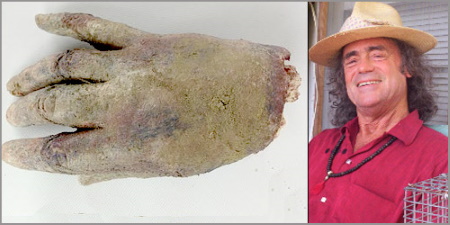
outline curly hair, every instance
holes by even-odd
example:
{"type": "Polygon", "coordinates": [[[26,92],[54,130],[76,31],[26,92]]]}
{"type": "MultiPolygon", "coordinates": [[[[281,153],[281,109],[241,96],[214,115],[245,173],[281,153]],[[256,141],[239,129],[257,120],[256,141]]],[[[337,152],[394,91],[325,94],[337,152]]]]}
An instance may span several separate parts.
{"type": "MultiPolygon", "coordinates": [[[[401,53],[402,62],[400,70],[403,74],[406,70],[413,76],[407,79],[407,92],[409,113],[417,109],[421,120],[426,121],[432,117],[437,112],[437,105],[434,98],[435,94],[431,90],[432,86],[432,75],[434,69],[425,57],[417,52],[415,48],[404,42],[396,39],[386,38],[395,42],[401,53]]],[[[332,124],[336,126],[342,126],[350,120],[356,117],[356,106],[352,103],[347,94],[345,83],[344,69],[343,67],[342,48],[341,51],[334,60],[335,64],[329,74],[329,84],[331,85],[331,89],[329,93],[332,104],[331,106],[333,109],[332,124]]]]}

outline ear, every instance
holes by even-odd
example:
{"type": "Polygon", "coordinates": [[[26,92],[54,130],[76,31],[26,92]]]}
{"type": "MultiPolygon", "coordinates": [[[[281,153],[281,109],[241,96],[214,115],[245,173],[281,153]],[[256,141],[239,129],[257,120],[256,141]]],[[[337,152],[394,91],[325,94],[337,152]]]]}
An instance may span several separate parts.
{"type": "Polygon", "coordinates": [[[412,76],[409,72],[407,68],[405,68],[402,70],[403,76],[404,74],[406,78],[411,78],[412,76]]]}
{"type": "Polygon", "coordinates": [[[404,73],[404,74],[407,78],[411,78],[413,76],[408,72],[404,73]]]}

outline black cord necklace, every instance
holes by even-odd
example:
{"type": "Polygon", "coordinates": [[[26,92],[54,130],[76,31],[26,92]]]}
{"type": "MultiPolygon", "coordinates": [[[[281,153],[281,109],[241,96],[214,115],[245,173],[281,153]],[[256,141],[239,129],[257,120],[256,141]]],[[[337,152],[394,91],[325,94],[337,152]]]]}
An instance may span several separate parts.
{"type": "Polygon", "coordinates": [[[335,173],[331,170],[332,164],[337,153],[346,135],[342,135],[334,149],[332,151],[328,160],[327,167],[327,174],[325,177],[324,181],[318,184],[313,188],[311,192],[315,194],[319,193],[323,188],[325,181],[333,177],[340,177],[351,173],[357,170],[363,166],[365,164],[381,153],[381,152],[394,142],[394,141],[398,139],[396,137],[392,137],[387,143],[382,146],[375,152],[371,155],[363,160],[354,167],[347,170],[339,173],[335,173]]]}

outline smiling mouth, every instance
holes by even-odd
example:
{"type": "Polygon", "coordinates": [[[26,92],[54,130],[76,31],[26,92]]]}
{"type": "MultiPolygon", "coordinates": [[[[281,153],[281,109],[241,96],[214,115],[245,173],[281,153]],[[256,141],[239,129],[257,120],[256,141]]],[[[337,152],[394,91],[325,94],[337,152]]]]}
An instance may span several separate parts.
{"type": "Polygon", "coordinates": [[[381,83],[381,81],[379,80],[375,81],[368,81],[362,82],[357,84],[357,87],[360,87],[373,84],[381,83]]]}

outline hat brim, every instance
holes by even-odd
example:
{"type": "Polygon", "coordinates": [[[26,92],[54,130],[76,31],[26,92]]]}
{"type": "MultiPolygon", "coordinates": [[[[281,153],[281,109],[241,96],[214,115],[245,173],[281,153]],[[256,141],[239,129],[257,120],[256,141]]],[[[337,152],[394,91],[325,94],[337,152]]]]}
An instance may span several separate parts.
{"type": "Polygon", "coordinates": [[[326,66],[333,66],[333,60],[342,48],[348,44],[358,40],[381,37],[394,38],[405,42],[416,48],[420,54],[423,54],[436,46],[437,42],[436,38],[430,34],[413,28],[385,25],[377,26],[356,29],[337,33],[321,40],[309,49],[309,56],[310,60],[319,64],[326,66]]]}

